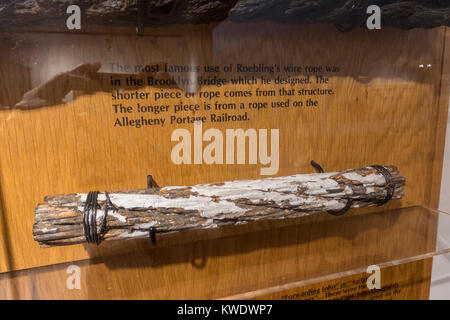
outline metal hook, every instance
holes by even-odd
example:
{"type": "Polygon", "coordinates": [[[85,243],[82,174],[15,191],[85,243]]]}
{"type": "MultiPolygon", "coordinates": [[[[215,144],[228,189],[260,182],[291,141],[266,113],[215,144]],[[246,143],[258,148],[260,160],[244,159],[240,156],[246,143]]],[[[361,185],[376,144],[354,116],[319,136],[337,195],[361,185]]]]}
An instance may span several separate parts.
{"type": "MultiPolygon", "coordinates": [[[[328,210],[327,212],[332,215],[335,216],[339,216],[345,214],[351,207],[353,201],[350,197],[350,199],[348,199],[346,204],[345,207],[339,210],[328,210]]],[[[322,166],[313,160],[311,160],[310,163],[319,173],[324,173],[322,166]]]]}

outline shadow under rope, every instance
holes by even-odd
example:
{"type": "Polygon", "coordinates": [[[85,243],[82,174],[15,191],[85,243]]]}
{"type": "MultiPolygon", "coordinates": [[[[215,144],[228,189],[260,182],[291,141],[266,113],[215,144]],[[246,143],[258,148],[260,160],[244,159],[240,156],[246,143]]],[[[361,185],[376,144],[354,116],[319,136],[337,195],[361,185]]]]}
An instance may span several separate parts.
{"type": "Polygon", "coordinates": [[[5,255],[5,262],[7,270],[6,277],[10,278],[9,285],[12,300],[13,299],[20,299],[19,292],[16,282],[14,281],[14,277],[9,273],[15,269],[13,254],[11,248],[11,235],[8,227],[8,223],[6,217],[6,209],[4,204],[5,202],[4,196],[2,190],[2,185],[1,164],[0,166],[0,230],[3,237],[3,243],[1,244],[3,248],[3,252],[5,255]]]}

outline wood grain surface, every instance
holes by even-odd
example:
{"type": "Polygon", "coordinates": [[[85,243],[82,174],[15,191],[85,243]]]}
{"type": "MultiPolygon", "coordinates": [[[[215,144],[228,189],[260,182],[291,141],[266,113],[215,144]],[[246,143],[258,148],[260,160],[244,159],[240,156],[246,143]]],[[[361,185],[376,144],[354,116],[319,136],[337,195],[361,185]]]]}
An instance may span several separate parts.
{"type": "MultiPolygon", "coordinates": [[[[355,30],[350,33],[340,33],[331,26],[294,26],[265,23],[249,25],[224,23],[218,26],[175,27],[161,36],[161,29],[151,30],[144,37],[100,34],[19,33],[1,35],[4,39],[0,48],[0,109],[1,229],[0,272],[41,267],[26,280],[27,271],[19,276],[5,273],[4,277],[25,277],[19,288],[11,289],[14,297],[67,297],[51,279],[68,276],[59,264],[91,259],[84,263],[89,289],[69,296],[88,298],[105,297],[168,297],[217,298],[304,277],[316,269],[323,273],[333,259],[336,270],[371,261],[374,257],[371,247],[357,254],[354,245],[367,245],[369,236],[394,244],[403,236],[394,230],[401,227],[421,228],[427,236],[423,245],[434,245],[435,223],[430,220],[411,219],[413,215],[403,213],[381,227],[374,212],[425,205],[437,208],[448,101],[448,94],[442,80],[448,78],[448,53],[445,49],[445,28],[403,31],[386,28],[380,31],[355,30]],[[102,62],[101,72],[108,73],[108,63],[148,64],[162,62],[178,64],[271,64],[338,65],[341,72],[328,75],[335,95],[317,98],[320,107],[314,109],[249,111],[250,122],[204,123],[204,130],[213,127],[223,131],[228,128],[280,129],[280,165],[276,176],[315,172],[308,162],[314,158],[329,172],[386,163],[396,165],[408,181],[403,199],[378,208],[350,212],[349,217],[365,216],[351,227],[340,220],[321,213],[322,228],[313,232],[314,223],[305,228],[282,221],[252,227],[242,227],[200,234],[170,235],[155,248],[149,250],[147,241],[132,241],[128,243],[105,243],[100,246],[78,245],[67,248],[41,249],[32,237],[33,209],[46,195],[104,190],[138,189],[144,187],[147,174],[152,174],[159,186],[184,185],[241,179],[259,179],[261,165],[174,165],[170,159],[171,143],[170,135],[177,126],[134,128],[113,128],[115,115],[111,106],[111,93],[104,89],[90,94],[75,90],[73,101],[29,110],[10,109],[25,92],[58,74],[69,70],[81,63],[102,62]],[[127,289],[130,277],[145,279],[152,285],[144,287],[135,283],[127,289]],[[94,283],[99,274],[116,284],[112,288],[94,283]],[[363,241],[344,241],[346,231],[363,241]],[[211,257],[197,265],[195,255],[211,257]],[[376,233],[359,233],[361,226],[376,233]],[[27,280],[32,291],[22,291],[27,280]],[[336,252],[336,239],[343,240],[336,252]],[[338,260],[341,255],[352,262],[338,260]]],[[[376,254],[379,260],[409,251],[405,247],[376,254]]],[[[424,261],[424,275],[429,275],[430,263],[424,261]]],[[[277,99],[264,97],[255,100],[268,103],[277,99]]],[[[185,99],[184,102],[204,102],[199,99],[185,99]]],[[[141,92],[153,92],[154,88],[146,87],[141,92]]],[[[192,125],[180,126],[193,132],[192,125]]],[[[219,90],[231,89],[229,84],[219,90]]]]}

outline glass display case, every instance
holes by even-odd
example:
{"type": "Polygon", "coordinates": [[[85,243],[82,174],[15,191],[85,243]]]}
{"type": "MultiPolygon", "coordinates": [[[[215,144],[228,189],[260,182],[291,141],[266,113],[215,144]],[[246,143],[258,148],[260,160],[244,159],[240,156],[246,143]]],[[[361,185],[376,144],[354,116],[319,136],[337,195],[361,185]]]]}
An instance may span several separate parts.
{"type": "Polygon", "coordinates": [[[450,208],[446,208],[449,165],[446,144],[447,116],[449,106],[450,42],[449,4],[400,1],[372,5],[342,1],[222,1],[94,1],[13,1],[0,1],[0,287],[1,299],[428,299],[433,282],[445,282],[450,254],[450,208]],[[440,260],[438,271],[432,269],[437,256],[440,260]]]}

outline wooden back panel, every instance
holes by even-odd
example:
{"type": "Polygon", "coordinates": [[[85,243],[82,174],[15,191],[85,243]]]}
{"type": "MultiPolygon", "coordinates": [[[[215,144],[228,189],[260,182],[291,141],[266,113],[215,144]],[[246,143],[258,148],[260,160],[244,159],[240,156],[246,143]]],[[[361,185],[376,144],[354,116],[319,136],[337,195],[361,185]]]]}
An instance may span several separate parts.
{"type": "MultiPolygon", "coordinates": [[[[56,73],[69,70],[78,64],[98,61],[102,63],[102,72],[110,72],[109,63],[116,62],[129,65],[156,63],[214,65],[243,64],[337,66],[340,72],[327,74],[330,83],[319,87],[332,88],[335,94],[316,98],[319,107],[281,110],[247,111],[251,121],[203,124],[203,129],[216,128],[224,132],[229,128],[280,129],[279,175],[314,172],[308,163],[313,158],[328,171],[359,167],[372,164],[390,164],[398,166],[407,179],[404,199],[390,203],[383,208],[368,209],[354,214],[421,205],[437,206],[436,190],[439,186],[445,124],[447,96],[441,95],[445,40],[445,29],[401,31],[387,28],[380,31],[356,30],[350,33],[341,33],[330,26],[301,27],[270,24],[223,24],[218,26],[176,27],[162,34],[161,29],[150,30],[146,36],[53,34],[49,33],[20,33],[9,37],[0,48],[2,78],[0,88],[0,104],[4,106],[11,104],[26,91],[47,80],[56,73]]],[[[197,165],[175,165],[171,160],[171,133],[179,127],[193,132],[193,125],[135,128],[119,128],[113,126],[118,115],[113,112],[111,92],[102,91],[91,94],[75,91],[73,102],[24,111],[5,109],[0,111],[0,140],[3,148],[0,154],[2,220],[0,262],[0,272],[29,268],[146,249],[148,242],[105,243],[98,247],[80,245],[69,247],[42,249],[32,240],[33,208],[45,195],[100,190],[134,189],[144,187],[146,174],[152,174],[159,186],[182,185],[239,179],[259,178],[262,165],[197,165]]],[[[200,252],[206,250],[202,241],[183,245],[187,241],[229,236],[221,240],[225,247],[234,248],[242,241],[250,241],[256,270],[264,269],[265,278],[281,265],[266,264],[273,254],[287,249],[282,246],[269,253],[257,245],[265,236],[261,231],[255,239],[243,239],[239,234],[260,229],[249,225],[248,229],[234,229],[198,235],[168,237],[159,245],[175,252],[174,245],[188,251],[194,244],[200,252]]],[[[229,262],[204,271],[209,280],[217,272],[224,276],[223,280],[244,262],[232,256],[240,254],[230,248],[229,262]]],[[[184,266],[170,259],[161,265],[159,277],[173,279],[184,266]]],[[[301,254],[322,260],[331,242],[325,240],[301,254]]],[[[227,85],[218,89],[213,86],[203,86],[200,90],[257,90],[253,85],[227,85]]],[[[279,101],[287,98],[273,97],[240,98],[242,103],[279,101]]],[[[332,220],[324,233],[342,232],[338,220],[332,220]]],[[[205,99],[184,97],[182,103],[203,103],[205,99]]],[[[271,228],[296,222],[274,222],[265,224],[265,228],[271,228]]],[[[435,225],[429,223],[426,227],[432,244],[435,225]]],[[[206,287],[202,287],[196,297],[208,296],[206,287]]],[[[158,88],[147,87],[139,90],[152,93],[158,88]]],[[[209,111],[199,110],[195,115],[210,115],[209,111]]],[[[263,88],[277,90],[282,86],[268,85],[263,88]]],[[[217,75],[229,78],[239,75],[235,73],[217,75]]],[[[232,289],[213,296],[233,294],[232,289]]],[[[343,254],[352,255],[350,244],[343,254]]],[[[175,101],[163,100],[160,102],[174,105],[175,101]]],[[[236,99],[219,99],[230,104],[236,99]]],[[[256,73],[257,77],[276,78],[256,73]]],[[[297,270],[294,263],[285,267],[297,270]]],[[[180,89],[164,89],[169,93],[180,89]]],[[[331,219],[324,214],[319,219],[331,219]]],[[[179,296],[166,293],[165,297],[179,296]]]]}

